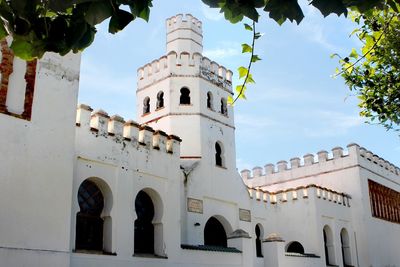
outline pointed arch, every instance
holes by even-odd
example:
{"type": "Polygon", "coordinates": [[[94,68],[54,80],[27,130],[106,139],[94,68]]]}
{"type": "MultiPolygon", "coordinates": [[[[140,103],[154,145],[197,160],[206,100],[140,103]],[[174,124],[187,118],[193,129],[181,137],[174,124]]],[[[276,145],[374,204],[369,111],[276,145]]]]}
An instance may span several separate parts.
{"type": "Polygon", "coordinates": [[[230,228],[230,226],[227,226],[227,221],[221,216],[213,216],[208,219],[208,220],[205,225],[204,230],[204,245],[212,246],[227,247],[227,229],[225,228],[230,228]]]}
{"type": "Polygon", "coordinates": [[[221,100],[220,113],[227,116],[228,114],[227,106],[227,102],[225,98],[221,98],[221,100]]]}
{"type": "Polygon", "coordinates": [[[224,150],[223,144],[219,141],[218,140],[215,144],[215,162],[216,166],[225,167],[225,163],[224,150]]]}
{"type": "Polygon", "coordinates": [[[186,87],[182,87],[180,91],[180,104],[183,105],[190,105],[191,103],[190,94],[190,90],[186,87]]]}
{"type": "Polygon", "coordinates": [[[261,224],[257,224],[255,227],[255,232],[256,240],[255,238],[256,252],[256,256],[259,257],[263,257],[261,242],[262,238],[264,233],[263,228],[261,224]]]}
{"type": "Polygon", "coordinates": [[[334,245],[333,234],[331,228],[327,225],[325,225],[323,229],[323,237],[324,243],[325,259],[326,265],[335,265],[335,250],[334,245]]]}
{"type": "Polygon", "coordinates": [[[350,240],[348,232],[345,228],[342,228],[341,233],[340,231],[341,244],[342,258],[343,262],[343,266],[350,266],[352,265],[351,254],[350,244],[350,240]]]}
{"type": "Polygon", "coordinates": [[[207,108],[211,109],[212,111],[213,109],[213,96],[211,92],[209,91],[207,94],[207,108]]]}
{"type": "Polygon", "coordinates": [[[164,93],[163,91],[159,91],[157,94],[157,98],[156,109],[159,109],[164,107],[164,93]]]}
{"type": "Polygon", "coordinates": [[[144,98],[143,103],[143,115],[150,113],[150,99],[148,96],[144,98]]]}

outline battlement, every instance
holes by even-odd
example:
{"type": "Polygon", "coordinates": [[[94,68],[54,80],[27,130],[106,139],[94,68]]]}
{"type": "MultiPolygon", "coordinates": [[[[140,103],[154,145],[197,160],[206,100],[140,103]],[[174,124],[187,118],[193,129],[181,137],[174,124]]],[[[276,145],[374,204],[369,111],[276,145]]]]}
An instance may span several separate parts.
{"type": "Polygon", "coordinates": [[[320,164],[326,164],[340,160],[349,157],[355,159],[357,162],[359,157],[364,158],[369,161],[377,167],[379,167],[382,171],[386,171],[397,176],[400,176],[400,168],[356,144],[352,143],[347,146],[348,150],[347,153],[340,147],[336,147],[332,149],[331,154],[324,150],[320,151],[315,155],[311,154],[304,155],[302,160],[298,157],[290,159],[290,166],[286,160],[277,161],[277,166],[270,163],[265,165],[264,169],[258,166],[253,168],[252,172],[249,170],[245,169],[240,172],[243,179],[250,179],[265,176],[267,177],[275,174],[284,173],[288,171],[293,171],[297,169],[320,164]]]}
{"type": "Polygon", "coordinates": [[[159,130],[157,131],[146,125],[141,125],[131,120],[125,121],[122,117],[115,115],[110,117],[105,111],[101,110],[94,111],[89,105],[80,104],[77,109],[76,126],[81,128],[85,128],[97,137],[100,136],[107,138],[112,138],[113,142],[120,143],[130,144],[133,146],[141,146],[147,149],[151,149],[172,154],[179,157],[180,145],[181,139],[174,135],[168,135],[164,132],[159,130]]]}
{"type": "Polygon", "coordinates": [[[259,187],[255,188],[249,187],[248,188],[249,197],[258,201],[271,204],[281,204],[295,201],[303,199],[307,199],[313,196],[318,199],[324,200],[341,205],[346,207],[350,207],[350,201],[351,197],[347,194],[338,192],[330,189],[313,184],[287,189],[274,192],[270,192],[266,190],[263,190],[259,187]]]}
{"type": "Polygon", "coordinates": [[[185,76],[200,77],[207,80],[212,83],[230,92],[232,91],[232,78],[233,72],[227,69],[223,66],[203,56],[199,53],[182,52],[179,54],[174,51],[170,51],[167,56],[163,56],[156,60],[139,68],[137,71],[138,91],[139,91],[155,83],[168,77],[185,76]]]}
{"type": "Polygon", "coordinates": [[[180,29],[190,29],[201,35],[202,35],[202,22],[190,14],[178,14],[176,15],[171,17],[166,20],[167,32],[167,34],[175,30],[180,29]]]}

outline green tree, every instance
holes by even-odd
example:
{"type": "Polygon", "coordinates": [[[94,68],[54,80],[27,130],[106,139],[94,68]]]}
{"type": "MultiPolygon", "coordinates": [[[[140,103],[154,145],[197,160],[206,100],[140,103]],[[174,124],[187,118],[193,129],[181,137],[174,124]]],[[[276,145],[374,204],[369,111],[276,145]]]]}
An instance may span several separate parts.
{"type": "Polygon", "coordinates": [[[359,98],[360,115],[366,118],[368,122],[381,124],[388,129],[400,131],[400,19],[400,4],[393,4],[382,9],[373,9],[363,14],[355,12],[351,18],[360,26],[353,32],[363,44],[360,50],[353,48],[350,54],[346,57],[340,57],[341,70],[337,70],[337,75],[341,75],[349,87],[359,98]]]}
{"type": "MultiPolygon", "coordinates": [[[[110,17],[108,29],[110,33],[115,33],[121,30],[137,18],[148,20],[153,0],[25,0],[0,0],[0,38],[10,35],[14,38],[11,47],[17,56],[24,59],[31,59],[35,57],[40,57],[47,51],[55,52],[63,55],[71,51],[76,52],[83,50],[93,42],[96,32],[95,26],[110,17]]],[[[263,9],[269,16],[280,24],[287,20],[300,22],[304,16],[297,0],[201,0],[211,7],[219,8],[227,20],[234,23],[240,21],[246,16],[257,23],[260,9],[263,9]]],[[[338,15],[347,14],[348,8],[354,8],[363,13],[374,7],[383,6],[387,1],[394,2],[394,0],[309,0],[310,4],[319,9],[324,16],[334,13],[338,15]]]]}

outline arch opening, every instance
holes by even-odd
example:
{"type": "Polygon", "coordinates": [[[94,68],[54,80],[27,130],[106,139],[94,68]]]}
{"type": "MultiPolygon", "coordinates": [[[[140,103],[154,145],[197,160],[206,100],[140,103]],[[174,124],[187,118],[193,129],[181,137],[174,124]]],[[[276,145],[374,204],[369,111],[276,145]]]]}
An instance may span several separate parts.
{"type": "Polygon", "coordinates": [[[78,190],[77,196],[78,204],[80,209],[76,216],[75,248],[76,250],[99,251],[111,252],[111,244],[112,222],[110,214],[112,203],[112,199],[111,192],[106,184],[97,178],[90,178],[82,182],[78,190]]]}
{"type": "Polygon", "coordinates": [[[150,99],[149,97],[145,97],[143,101],[143,115],[144,115],[148,113],[150,113],[150,99]]]}
{"type": "Polygon", "coordinates": [[[255,242],[256,246],[256,256],[259,257],[263,257],[262,250],[261,242],[261,238],[263,233],[262,228],[258,223],[255,228],[256,238],[255,242]]]}
{"type": "Polygon", "coordinates": [[[220,221],[216,218],[213,215],[207,222],[204,229],[204,245],[212,246],[227,247],[227,235],[224,227],[220,221]]]}
{"type": "Polygon", "coordinates": [[[164,107],[164,95],[163,91],[159,91],[161,92],[158,92],[157,97],[157,101],[156,108],[159,109],[164,107]]]}
{"type": "Polygon", "coordinates": [[[352,266],[351,257],[350,241],[348,233],[346,229],[344,228],[343,227],[340,233],[341,243],[342,256],[343,266],[347,267],[348,266],[352,266]]]}
{"type": "Polygon", "coordinates": [[[135,201],[135,207],[137,218],[134,223],[134,254],[154,254],[154,227],[152,223],[155,214],[153,202],[151,198],[147,193],[142,190],[137,195],[135,201]]]}
{"type": "Polygon", "coordinates": [[[207,108],[211,109],[212,111],[213,109],[213,96],[211,92],[209,91],[207,94],[207,108]]]}
{"type": "Polygon", "coordinates": [[[324,249],[325,255],[325,259],[326,265],[335,265],[335,255],[334,246],[333,235],[332,231],[328,225],[325,225],[323,229],[324,249]]]}
{"type": "Polygon", "coordinates": [[[224,150],[222,145],[219,141],[215,143],[215,163],[217,166],[224,167],[225,162],[224,157],[224,150]]]}
{"type": "Polygon", "coordinates": [[[221,101],[220,113],[224,115],[228,115],[227,107],[227,103],[225,98],[222,98],[221,101]]]}
{"type": "Polygon", "coordinates": [[[286,252],[293,253],[305,254],[304,253],[304,248],[301,243],[297,241],[294,241],[289,243],[286,249],[286,252]]]}
{"type": "Polygon", "coordinates": [[[180,104],[183,105],[190,105],[191,103],[190,94],[190,90],[188,88],[184,87],[182,89],[181,87],[180,94],[181,92],[180,99],[180,104]]]}

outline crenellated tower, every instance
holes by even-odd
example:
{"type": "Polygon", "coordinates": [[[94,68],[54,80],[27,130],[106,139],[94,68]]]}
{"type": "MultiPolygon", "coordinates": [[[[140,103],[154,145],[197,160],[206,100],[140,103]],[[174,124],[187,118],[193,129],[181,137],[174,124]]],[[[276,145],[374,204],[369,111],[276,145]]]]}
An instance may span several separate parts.
{"type": "Polygon", "coordinates": [[[190,14],[183,15],[179,14],[166,20],[166,55],[138,69],[137,94],[137,110],[139,123],[148,125],[156,129],[161,129],[169,133],[174,133],[182,138],[181,151],[181,160],[197,160],[201,159],[209,164],[227,169],[235,170],[235,150],[233,108],[227,104],[228,97],[232,94],[232,87],[231,83],[232,75],[231,71],[202,55],[202,23],[190,14]]]}

